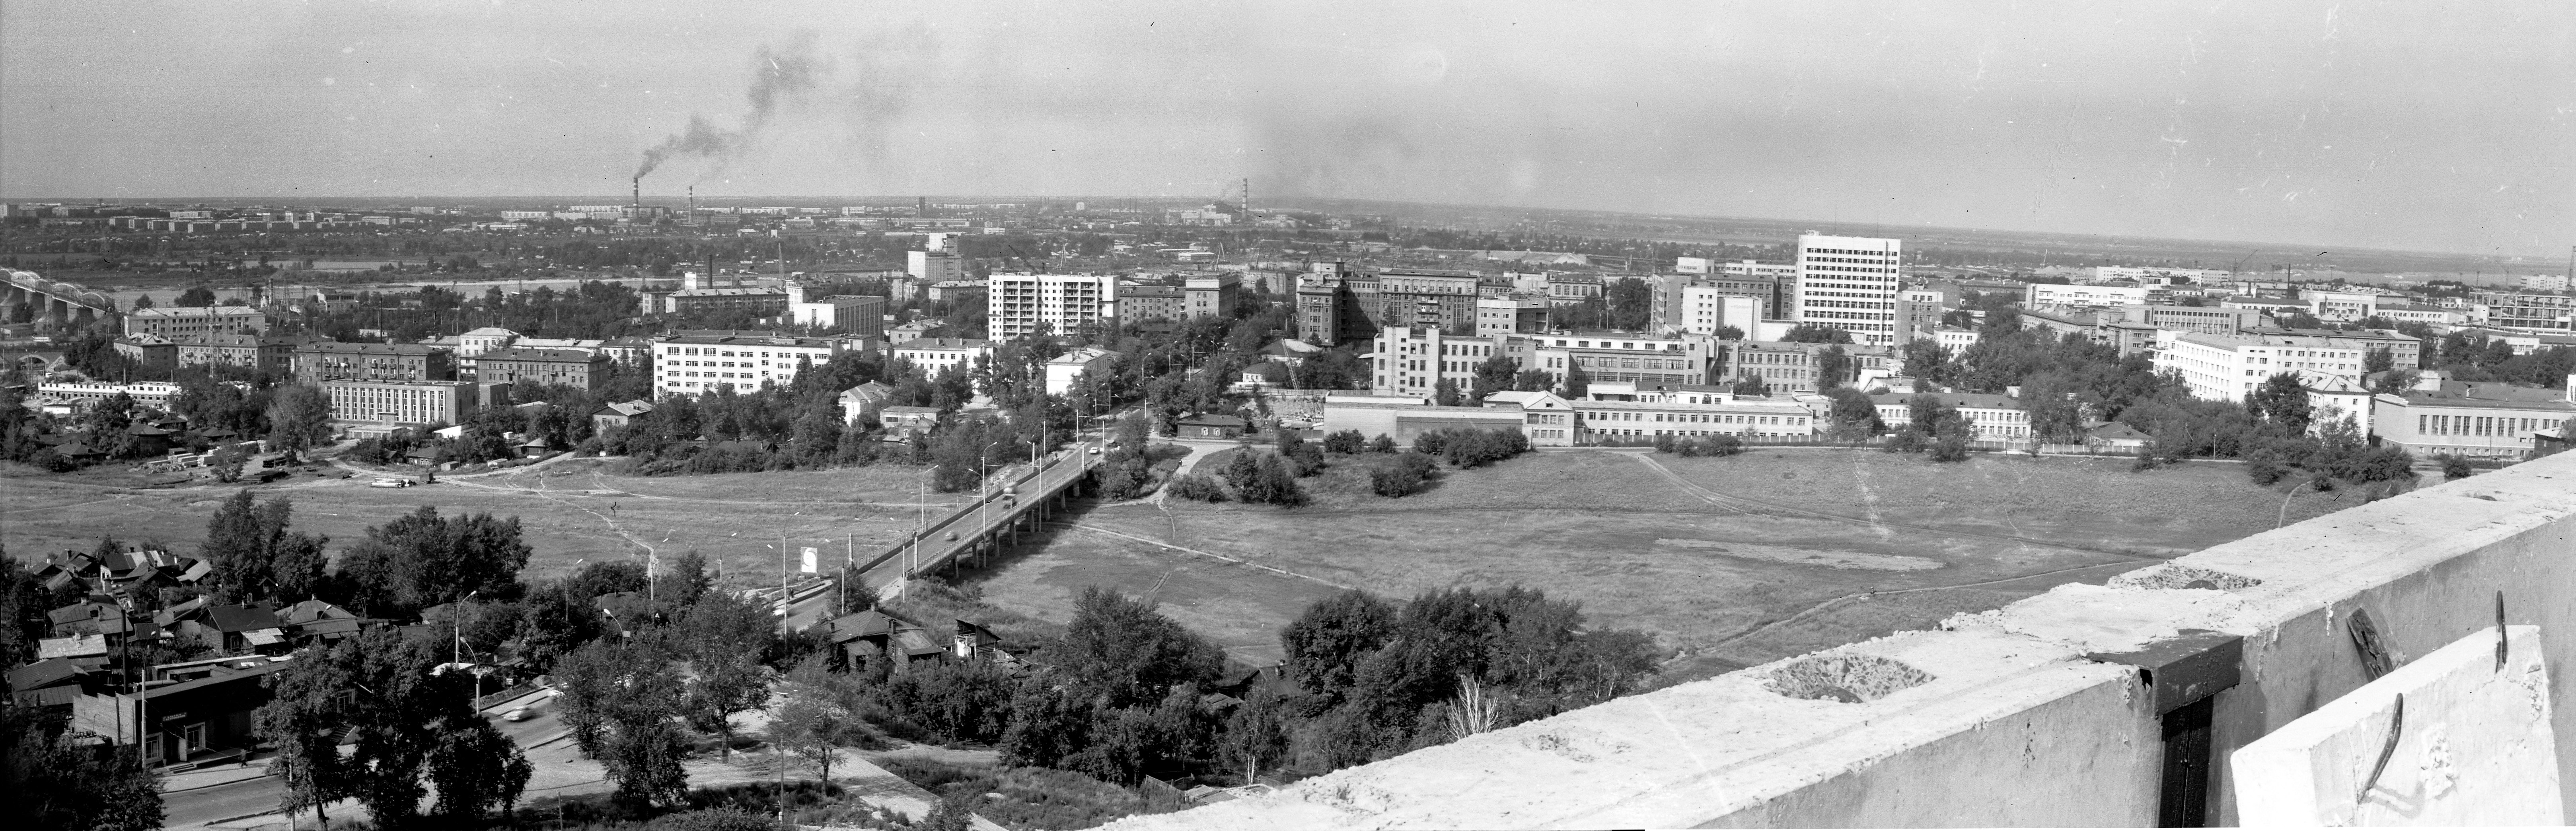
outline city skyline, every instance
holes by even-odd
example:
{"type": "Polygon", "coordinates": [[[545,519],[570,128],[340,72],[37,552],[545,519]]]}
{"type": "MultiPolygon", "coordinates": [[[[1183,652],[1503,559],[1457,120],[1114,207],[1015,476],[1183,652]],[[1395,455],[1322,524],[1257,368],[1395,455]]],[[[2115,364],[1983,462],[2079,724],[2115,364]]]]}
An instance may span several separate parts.
{"type": "Polygon", "coordinates": [[[2489,254],[2562,255],[2576,210],[2568,158],[2576,155],[2576,85],[2535,80],[2576,77],[2576,11],[2534,4],[2434,10],[2309,4],[2059,13],[2044,20],[2006,8],[1646,6],[1611,16],[1535,5],[1212,7],[1194,4],[888,10],[761,18],[688,5],[399,6],[84,7],[3,3],[0,190],[11,197],[520,195],[623,192],[648,148],[676,149],[642,186],[661,195],[994,194],[1093,194],[1215,198],[1249,178],[1255,194],[2207,239],[2258,239],[2489,254]]]}

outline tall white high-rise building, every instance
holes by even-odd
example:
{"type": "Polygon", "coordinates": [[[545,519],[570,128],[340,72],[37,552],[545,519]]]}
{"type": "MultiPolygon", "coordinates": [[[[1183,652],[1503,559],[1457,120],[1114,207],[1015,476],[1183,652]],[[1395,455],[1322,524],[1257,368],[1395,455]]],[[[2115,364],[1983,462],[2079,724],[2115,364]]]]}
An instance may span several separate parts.
{"type": "Polygon", "coordinates": [[[1117,276],[1109,275],[998,273],[990,275],[988,290],[988,331],[994,340],[1007,339],[1034,332],[1042,322],[1056,335],[1067,335],[1089,325],[1101,324],[1116,316],[1117,276]]]}
{"type": "Polygon", "coordinates": [[[1897,302],[1900,282],[1901,241],[1893,239],[1846,237],[1806,234],[1798,238],[1796,299],[1793,311],[1795,321],[1839,328],[1849,332],[1855,344],[1885,346],[1901,343],[1905,334],[1899,330],[1897,302]]]}

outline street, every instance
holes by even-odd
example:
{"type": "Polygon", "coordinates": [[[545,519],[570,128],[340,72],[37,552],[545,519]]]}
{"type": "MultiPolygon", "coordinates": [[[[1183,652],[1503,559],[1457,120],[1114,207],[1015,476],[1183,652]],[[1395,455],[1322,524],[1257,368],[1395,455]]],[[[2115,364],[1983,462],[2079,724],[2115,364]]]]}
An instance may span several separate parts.
{"type": "Polygon", "coordinates": [[[283,783],[272,777],[259,777],[222,785],[164,794],[165,827],[174,828],[196,825],[251,814],[275,811],[283,792],[283,783]]]}

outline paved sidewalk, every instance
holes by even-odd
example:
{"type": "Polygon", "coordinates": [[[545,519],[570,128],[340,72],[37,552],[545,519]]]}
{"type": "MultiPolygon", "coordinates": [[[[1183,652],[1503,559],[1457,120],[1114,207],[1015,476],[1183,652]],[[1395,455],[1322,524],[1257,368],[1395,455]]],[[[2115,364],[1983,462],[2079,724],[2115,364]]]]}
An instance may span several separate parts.
{"type": "Polygon", "coordinates": [[[267,776],[268,755],[239,762],[166,775],[162,780],[160,790],[164,793],[200,789],[267,776]]]}

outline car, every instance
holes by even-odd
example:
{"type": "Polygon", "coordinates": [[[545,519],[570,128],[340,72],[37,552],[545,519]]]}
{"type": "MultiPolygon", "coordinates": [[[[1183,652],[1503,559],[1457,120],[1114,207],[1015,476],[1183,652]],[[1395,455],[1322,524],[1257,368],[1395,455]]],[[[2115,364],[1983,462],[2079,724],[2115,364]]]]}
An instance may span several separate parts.
{"type": "Polygon", "coordinates": [[[523,706],[512,709],[503,715],[504,720],[511,722],[521,722],[530,719],[534,714],[531,707],[523,706]]]}
{"type": "Polygon", "coordinates": [[[368,486],[379,488],[401,488],[409,486],[405,481],[392,479],[378,479],[371,482],[368,486]]]}
{"type": "Polygon", "coordinates": [[[957,531],[951,530],[946,533],[945,539],[951,541],[958,539],[957,531]]]}
{"type": "Polygon", "coordinates": [[[1102,448],[1096,445],[1088,447],[1088,453],[1096,455],[1103,453],[1102,448]]]}

